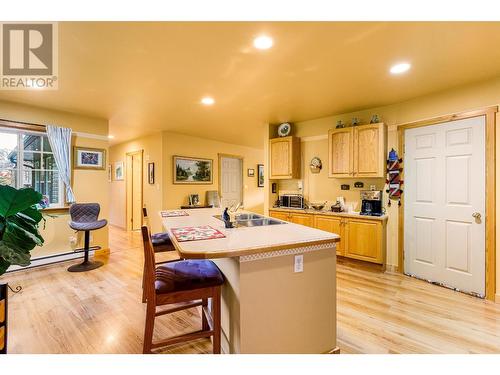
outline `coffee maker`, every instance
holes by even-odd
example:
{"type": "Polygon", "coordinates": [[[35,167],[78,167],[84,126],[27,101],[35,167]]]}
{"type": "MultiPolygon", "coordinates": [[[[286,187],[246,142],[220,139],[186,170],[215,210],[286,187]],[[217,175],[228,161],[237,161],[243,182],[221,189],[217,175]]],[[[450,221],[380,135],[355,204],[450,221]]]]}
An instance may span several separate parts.
{"type": "Polygon", "coordinates": [[[383,216],[382,197],[382,191],[378,190],[366,190],[360,192],[361,198],[361,210],[360,215],[376,216],[383,216]]]}

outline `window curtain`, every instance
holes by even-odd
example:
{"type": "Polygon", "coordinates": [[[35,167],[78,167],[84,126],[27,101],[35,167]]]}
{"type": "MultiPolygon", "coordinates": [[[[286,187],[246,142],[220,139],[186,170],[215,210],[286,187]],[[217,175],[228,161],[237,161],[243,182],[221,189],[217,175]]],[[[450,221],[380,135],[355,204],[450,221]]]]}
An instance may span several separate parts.
{"type": "Polygon", "coordinates": [[[51,125],[46,125],[46,131],[48,138],[61,179],[65,186],[66,192],[66,202],[71,203],[75,202],[75,199],[73,191],[71,187],[71,138],[72,130],[68,128],[59,127],[51,125]]]}

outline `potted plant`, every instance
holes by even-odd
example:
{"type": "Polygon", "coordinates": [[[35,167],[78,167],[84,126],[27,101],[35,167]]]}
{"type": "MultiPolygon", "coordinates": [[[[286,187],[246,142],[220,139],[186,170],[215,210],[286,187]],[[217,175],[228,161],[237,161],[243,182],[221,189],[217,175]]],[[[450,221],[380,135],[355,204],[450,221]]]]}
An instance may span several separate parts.
{"type": "MultiPolygon", "coordinates": [[[[38,209],[37,205],[42,199],[42,195],[31,188],[16,189],[5,185],[0,185],[0,276],[4,274],[10,265],[29,266],[31,256],[30,251],[36,246],[41,246],[44,241],[38,230],[38,225],[43,218],[42,214],[38,209]]],[[[0,280],[0,353],[7,353],[7,290],[8,284],[0,280]]]]}

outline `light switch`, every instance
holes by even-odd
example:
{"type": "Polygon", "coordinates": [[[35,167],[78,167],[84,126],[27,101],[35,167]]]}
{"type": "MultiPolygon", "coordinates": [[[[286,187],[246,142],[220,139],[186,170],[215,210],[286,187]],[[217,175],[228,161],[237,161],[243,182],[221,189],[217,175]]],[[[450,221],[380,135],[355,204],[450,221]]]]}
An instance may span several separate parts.
{"type": "Polygon", "coordinates": [[[304,268],[303,261],[303,254],[299,255],[296,255],[294,261],[294,273],[303,272],[303,266],[304,268]]]}

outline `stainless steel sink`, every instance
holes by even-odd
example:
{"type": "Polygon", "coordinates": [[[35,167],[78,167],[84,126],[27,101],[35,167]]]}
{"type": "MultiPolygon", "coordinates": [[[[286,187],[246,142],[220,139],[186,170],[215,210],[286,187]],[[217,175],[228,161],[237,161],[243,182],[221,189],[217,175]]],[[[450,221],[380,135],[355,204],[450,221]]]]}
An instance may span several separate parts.
{"type": "MultiPolygon", "coordinates": [[[[287,223],[282,221],[270,218],[267,218],[261,215],[255,214],[241,214],[236,216],[235,227],[246,227],[263,226],[283,224],[287,223]]],[[[214,215],[214,217],[222,221],[223,220],[221,215],[214,215]]]]}

